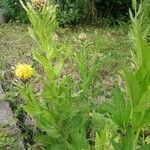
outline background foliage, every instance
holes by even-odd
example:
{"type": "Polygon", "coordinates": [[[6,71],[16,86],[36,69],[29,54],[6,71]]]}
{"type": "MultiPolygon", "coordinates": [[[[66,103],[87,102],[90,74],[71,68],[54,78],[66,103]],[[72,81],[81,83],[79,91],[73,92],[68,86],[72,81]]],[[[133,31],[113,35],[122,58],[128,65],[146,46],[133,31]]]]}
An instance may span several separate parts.
{"type": "Polygon", "coordinates": [[[150,32],[149,34],[150,29],[149,24],[150,26],[150,0],[145,0],[143,1],[142,14],[143,14],[141,20],[142,18],[142,30],[144,33],[145,38],[146,36],[150,36],[150,32]]]}
{"type": "MultiPolygon", "coordinates": [[[[28,19],[26,13],[23,9],[21,5],[19,0],[1,0],[1,5],[3,9],[4,7],[6,19],[8,21],[18,21],[24,23],[28,22],[28,19]]],[[[24,0],[22,1],[26,1],[28,0],[24,0]]]]}
{"type": "MultiPolygon", "coordinates": [[[[57,17],[60,24],[61,25],[70,25],[80,23],[89,23],[94,22],[104,17],[109,18],[115,18],[114,21],[115,21],[119,19],[123,20],[127,18],[128,18],[128,11],[130,6],[131,0],[84,0],[56,0],[56,2],[58,5],[57,17]]],[[[25,12],[22,8],[20,4],[19,0],[0,0],[0,2],[2,6],[5,10],[5,12],[7,20],[17,20],[21,22],[27,22],[28,20],[25,12]]],[[[22,0],[25,1],[30,1],[28,0],[22,0]]]]}

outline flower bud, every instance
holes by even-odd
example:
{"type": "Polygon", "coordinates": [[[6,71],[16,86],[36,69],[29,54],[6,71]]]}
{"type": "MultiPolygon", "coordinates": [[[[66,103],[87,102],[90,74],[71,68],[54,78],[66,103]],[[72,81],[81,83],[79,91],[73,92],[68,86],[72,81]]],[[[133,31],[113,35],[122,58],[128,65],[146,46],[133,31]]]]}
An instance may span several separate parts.
{"type": "Polygon", "coordinates": [[[40,10],[45,6],[47,5],[48,1],[46,0],[32,0],[31,3],[32,1],[32,5],[34,9],[40,10]]]}

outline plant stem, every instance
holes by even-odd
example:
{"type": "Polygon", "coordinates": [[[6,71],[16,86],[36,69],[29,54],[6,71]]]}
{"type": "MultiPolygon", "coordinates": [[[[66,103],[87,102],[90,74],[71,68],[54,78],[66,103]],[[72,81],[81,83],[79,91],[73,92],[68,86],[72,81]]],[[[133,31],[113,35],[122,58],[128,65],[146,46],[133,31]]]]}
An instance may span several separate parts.
{"type": "Polygon", "coordinates": [[[136,147],[139,136],[139,133],[141,129],[138,129],[135,135],[135,137],[133,145],[133,150],[136,150],[136,147]]]}

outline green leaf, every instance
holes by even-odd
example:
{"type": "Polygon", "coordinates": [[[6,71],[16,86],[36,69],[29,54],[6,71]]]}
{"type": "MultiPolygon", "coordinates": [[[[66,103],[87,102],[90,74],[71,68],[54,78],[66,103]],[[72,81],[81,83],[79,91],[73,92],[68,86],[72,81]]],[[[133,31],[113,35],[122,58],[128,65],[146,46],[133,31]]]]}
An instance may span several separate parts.
{"type": "Polygon", "coordinates": [[[96,133],[95,146],[95,150],[100,150],[101,143],[100,138],[98,134],[99,133],[96,133]]]}
{"type": "Polygon", "coordinates": [[[80,130],[78,130],[75,132],[71,133],[71,142],[70,142],[74,149],[75,150],[88,150],[89,149],[88,146],[89,146],[88,142],[86,138],[85,130],[82,130],[84,128],[80,128],[82,129],[80,130]]]}
{"type": "Polygon", "coordinates": [[[143,82],[145,79],[147,75],[147,72],[143,66],[142,66],[136,71],[135,75],[135,77],[139,82],[139,84],[143,84],[140,82],[143,82]]]}
{"type": "Polygon", "coordinates": [[[61,137],[60,133],[58,132],[57,127],[55,123],[54,119],[50,113],[46,116],[43,115],[45,114],[38,115],[36,121],[37,119],[37,124],[39,128],[43,130],[52,138],[57,139],[61,137]]]}
{"type": "Polygon", "coordinates": [[[52,141],[51,140],[50,141],[51,137],[47,135],[41,135],[34,137],[34,140],[45,145],[51,145],[52,141]]]}
{"type": "Polygon", "coordinates": [[[113,121],[119,126],[125,128],[125,127],[129,122],[130,117],[131,113],[131,106],[129,101],[125,101],[125,100],[121,91],[118,87],[115,92],[115,93],[114,97],[112,101],[104,104],[103,107],[105,108],[101,108],[107,110],[110,114],[113,121]]]}
{"type": "MultiPolygon", "coordinates": [[[[132,23],[133,27],[135,41],[136,51],[137,58],[136,59],[138,60],[136,65],[140,66],[138,67],[144,66],[144,68],[148,71],[150,71],[150,58],[149,60],[150,56],[150,48],[148,44],[144,38],[143,40],[143,38],[140,31],[140,26],[141,28],[139,20],[137,20],[137,16],[135,17],[135,21],[133,18],[133,25],[132,23]]],[[[135,14],[137,15],[138,15],[139,14],[135,14]]],[[[139,10],[140,12],[140,9],[139,10]]]]}
{"type": "Polygon", "coordinates": [[[145,91],[139,101],[139,105],[138,103],[137,107],[135,107],[134,111],[141,112],[148,109],[150,106],[150,88],[148,88],[147,91],[145,91]]]}
{"type": "Polygon", "coordinates": [[[70,128],[71,132],[79,131],[79,130],[83,128],[87,120],[85,119],[82,113],[83,112],[76,112],[78,113],[71,118],[70,119],[70,128]]]}
{"type": "Polygon", "coordinates": [[[33,56],[35,59],[36,60],[40,63],[41,63],[44,69],[44,70],[48,77],[50,81],[54,81],[52,80],[56,77],[54,69],[52,66],[52,64],[43,56],[36,51],[37,50],[32,50],[33,56]]]}
{"type": "Polygon", "coordinates": [[[106,128],[106,125],[108,129],[111,130],[112,133],[116,133],[118,128],[114,122],[113,122],[111,118],[108,118],[103,115],[99,113],[94,112],[91,114],[92,118],[93,125],[95,129],[96,130],[97,130],[100,135],[101,133],[101,131],[106,128]]]}
{"type": "Polygon", "coordinates": [[[133,136],[131,129],[127,129],[126,134],[125,132],[125,136],[123,136],[122,141],[122,146],[123,150],[132,150],[133,148],[134,139],[133,136]]]}
{"type": "Polygon", "coordinates": [[[36,40],[36,36],[33,30],[33,28],[32,30],[29,26],[28,30],[29,34],[32,39],[34,39],[35,42],[36,40]]]}
{"type": "Polygon", "coordinates": [[[128,89],[128,93],[130,94],[130,97],[135,107],[139,102],[139,101],[141,94],[141,88],[135,76],[127,71],[125,69],[124,74],[125,72],[125,77],[128,89]]]}
{"type": "Polygon", "coordinates": [[[143,39],[141,39],[142,52],[143,62],[143,66],[148,70],[146,71],[150,71],[150,48],[146,41],[143,39]]]}
{"type": "Polygon", "coordinates": [[[56,76],[59,76],[61,72],[63,66],[63,62],[58,63],[56,66],[55,64],[54,72],[56,76]]]}
{"type": "Polygon", "coordinates": [[[61,143],[55,143],[57,144],[53,143],[49,146],[48,145],[44,147],[45,149],[46,150],[62,150],[67,148],[61,143]]]}
{"type": "Polygon", "coordinates": [[[139,149],[137,150],[150,150],[150,144],[143,146],[139,149]]]}
{"type": "Polygon", "coordinates": [[[43,65],[43,67],[49,68],[50,66],[49,62],[45,57],[40,54],[35,50],[33,48],[32,53],[35,60],[36,60],[43,65]]]}
{"type": "Polygon", "coordinates": [[[148,124],[150,123],[150,108],[147,110],[146,111],[144,114],[142,121],[141,120],[141,125],[148,124]]]}
{"type": "Polygon", "coordinates": [[[41,112],[40,111],[42,108],[40,104],[38,99],[36,98],[31,89],[29,86],[26,87],[22,89],[19,89],[20,92],[23,97],[25,102],[25,106],[24,107],[25,111],[32,115],[37,115],[41,112]]]}
{"type": "Polygon", "coordinates": [[[42,147],[46,150],[57,150],[64,149],[63,143],[57,143],[59,142],[54,139],[50,137],[52,136],[46,135],[40,135],[38,136],[37,136],[33,139],[37,142],[43,144],[43,146],[42,147]]]}
{"type": "Polygon", "coordinates": [[[116,142],[112,140],[113,141],[111,141],[114,148],[114,150],[123,150],[121,144],[120,143],[116,143],[116,142]]]}
{"type": "Polygon", "coordinates": [[[99,136],[97,132],[96,135],[95,146],[95,150],[105,150],[110,148],[108,148],[110,145],[110,132],[108,128],[106,126],[102,131],[100,135],[99,136]]]}

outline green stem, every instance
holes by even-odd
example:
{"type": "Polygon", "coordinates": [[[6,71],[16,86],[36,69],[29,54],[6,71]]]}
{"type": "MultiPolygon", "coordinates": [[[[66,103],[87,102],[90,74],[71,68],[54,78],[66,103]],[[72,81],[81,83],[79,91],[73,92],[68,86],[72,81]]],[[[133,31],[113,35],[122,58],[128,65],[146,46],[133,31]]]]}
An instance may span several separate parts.
{"type": "Polygon", "coordinates": [[[133,150],[136,150],[137,140],[138,142],[139,134],[141,129],[138,129],[135,135],[134,143],[133,144],[133,150]]]}

